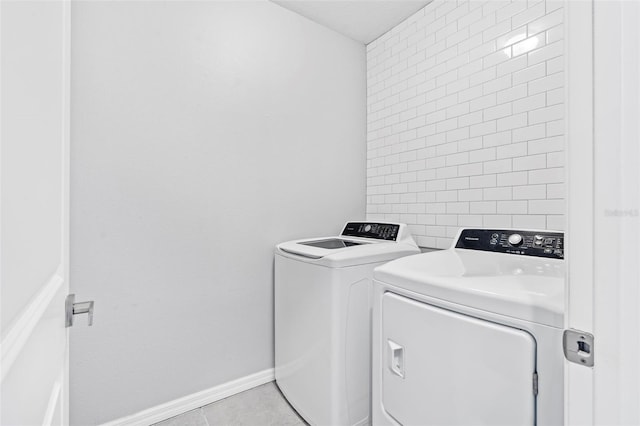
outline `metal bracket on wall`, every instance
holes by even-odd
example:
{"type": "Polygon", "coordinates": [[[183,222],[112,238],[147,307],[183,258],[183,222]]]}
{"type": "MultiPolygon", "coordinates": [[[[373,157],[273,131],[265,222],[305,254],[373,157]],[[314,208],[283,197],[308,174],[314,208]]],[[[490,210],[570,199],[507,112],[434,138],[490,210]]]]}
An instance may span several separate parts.
{"type": "Polygon", "coordinates": [[[577,330],[570,329],[564,331],[563,338],[563,343],[564,355],[568,361],[589,367],[594,367],[594,337],[592,334],[577,330]]]}
{"type": "Polygon", "coordinates": [[[74,321],[74,315],[83,314],[88,313],[88,325],[91,326],[93,322],[94,301],[90,301],[82,302],[75,303],[75,294],[69,294],[65,301],[65,326],[68,327],[72,326],[74,321]]]}

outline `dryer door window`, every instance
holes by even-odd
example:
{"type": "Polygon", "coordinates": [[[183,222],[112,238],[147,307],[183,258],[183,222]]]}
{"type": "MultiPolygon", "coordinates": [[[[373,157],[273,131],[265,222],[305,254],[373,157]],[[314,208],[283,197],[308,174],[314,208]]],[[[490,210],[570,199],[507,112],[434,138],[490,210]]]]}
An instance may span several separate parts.
{"type": "Polygon", "coordinates": [[[439,308],[391,293],[383,295],[382,382],[382,405],[389,415],[403,425],[534,425],[535,421],[534,373],[536,369],[536,343],[532,336],[524,331],[439,308]]]}

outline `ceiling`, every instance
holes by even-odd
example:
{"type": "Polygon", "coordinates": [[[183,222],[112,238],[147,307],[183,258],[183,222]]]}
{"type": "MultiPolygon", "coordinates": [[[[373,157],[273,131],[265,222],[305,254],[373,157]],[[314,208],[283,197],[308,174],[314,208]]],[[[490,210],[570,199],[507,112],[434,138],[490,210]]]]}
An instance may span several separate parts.
{"type": "Polygon", "coordinates": [[[374,40],[432,1],[431,0],[302,0],[271,0],[272,2],[297,13],[315,22],[338,32],[357,41],[367,44],[374,40]]]}

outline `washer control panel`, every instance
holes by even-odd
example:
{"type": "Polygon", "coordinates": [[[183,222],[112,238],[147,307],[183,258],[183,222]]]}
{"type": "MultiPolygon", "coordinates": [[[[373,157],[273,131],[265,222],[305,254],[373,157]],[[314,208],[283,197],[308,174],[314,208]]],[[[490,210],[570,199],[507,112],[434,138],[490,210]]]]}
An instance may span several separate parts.
{"type": "Polygon", "coordinates": [[[469,249],[505,253],[534,256],[561,259],[564,259],[564,234],[556,232],[538,231],[502,230],[478,229],[463,229],[457,242],[455,248],[469,249]]]}
{"type": "Polygon", "coordinates": [[[400,225],[396,224],[365,222],[348,222],[340,235],[345,236],[379,239],[384,240],[397,241],[400,225]]]}

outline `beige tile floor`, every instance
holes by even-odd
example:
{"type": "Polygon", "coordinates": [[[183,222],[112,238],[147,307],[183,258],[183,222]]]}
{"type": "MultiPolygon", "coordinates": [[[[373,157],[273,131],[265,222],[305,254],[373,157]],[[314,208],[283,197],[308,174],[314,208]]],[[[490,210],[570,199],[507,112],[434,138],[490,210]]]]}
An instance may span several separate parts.
{"type": "Polygon", "coordinates": [[[158,423],[155,426],[274,426],[302,426],[307,425],[291,407],[280,392],[273,381],[197,409],[158,423]]]}

